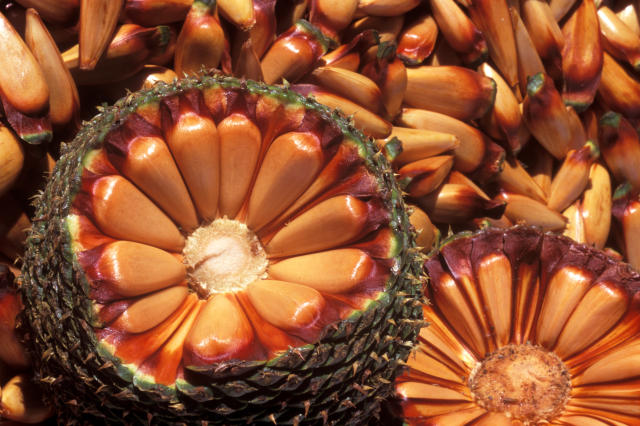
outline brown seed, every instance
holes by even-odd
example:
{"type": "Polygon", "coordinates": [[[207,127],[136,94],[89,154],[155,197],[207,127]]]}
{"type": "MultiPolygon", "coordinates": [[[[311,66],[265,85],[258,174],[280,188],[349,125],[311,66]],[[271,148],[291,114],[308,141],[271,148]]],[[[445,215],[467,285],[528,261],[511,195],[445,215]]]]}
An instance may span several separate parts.
{"type": "Polygon", "coordinates": [[[485,117],[483,129],[492,129],[491,136],[497,139],[506,139],[507,143],[502,145],[511,152],[517,154],[527,141],[528,137],[528,132],[525,127],[517,97],[501,75],[487,63],[483,63],[479,69],[481,73],[495,82],[496,86],[496,95],[494,104],[489,113],[485,117]]]}
{"type": "Polygon", "coordinates": [[[15,2],[26,8],[34,8],[42,18],[47,22],[57,24],[68,24],[76,18],[77,18],[80,5],[80,0],[18,0],[15,2]]]}
{"type": "MultiPolygon", "coordinates": [[[[335,155],[329,160],[325,166],[305,192],[283,213],[267,228],[265,233],[270,232],[290,219],[305,206],[309,206],[314,205],[335,195],[335,192],[327,191],[331,185],[337,184],[341,180],[347,177],[347,173],[357,166],[359,160],[355,145],[351,145],[350,140],[345,139],[335,155]]],[[[338,185],[339,189],[336,193],[348,193],[353,192],[350,187],[350,179],[347,179],[342,185],[338,185]]],[[[369,180],[370,178],[364,170],[361,169],[354,175],[363,180],[369,180]]],[[[356,192],[362,194],[362,188],[356,192]]]]}
{"type": "MultiPolygon", "coordinates": [[[[172,337],[181,333],[174,334],[179,327],[188,316],[198,309],[197,305],[204,302],[199,301],[195,295],[191,293],[180,307],[165,321],[153,329],[143,333],[124,335],[125,338],[119,341],[114,355],[128,363],[141,364],[159,350],[165,352],[160,348],[172,337]]],[[[175,349],[175,343],[168,348],[175,349]]]]}
{"type": "Polygon", "coordinates": [[[446,180],[446,183],[459,184],[467,186],[475,191],[478,195],[486,200],[490,200],[490,198],[475,182],[465,175],[456,170],[452,170],[446,180]]]}
{"type": "Polygon", "coordinates": [[[439,231],[431,222],[428,216],[423,210],[416,206],[410,206],[412,211],[409,217],[409,221],[414,228],[416,233],[416,243],[418,247],[421,247],[423,252],[429,252],[431,249],[434,242],[439,235],[439,231]]]}
{"type": "Polygon", "coordinates": [[[341,46],[324,55],[320,59],[320,63],[325,66],[329,66],[343,68],[352,71],[357,71],[360,65],[360,55],[354,51],[349,51],[349,45],[339,45],[341,46]]]}
{"type": "Polygon", "coordinates": [[[552,181],[551,185],[549,198],[547,204],[549,208],[557,211],[561,211],[565,209],[579,197],[586,188],[589,180],[589,171],[592,165],[600,153],[595,143],[588,141],[583,148],[576,150],[570,150],[552,181]]]}
{"type": "Polygon", "coordinates": [[[603,61],[601,40],[598,30],[598,19],[594,2],[583,2],[571,15],[562,28],[565,41],[562,51],[562,72],[564,85],[562,96],[565,104],[572,106],[580,113],[593,102],[600,81],[603,61]]]}
{"type": "Polygon", "coordinates": [[[251,39],[249,38],[243,43],[237,56],[234,68],[234,75],[240,77],[257,81],[261,81],[264,79],[259,57],[253,46],[251,39]]]}
{"type": "Polygon", "coordinates": [[[52,408],[44,403],[44,396],[40,387],[36,385],[32,378],[23,373],[12,378],[2,387],[2,395],[0,403],[0,413],[5,418],[9,420],[24,423],[41,423],[54,414],[52,408]]]}
{"type": "Polygon", "coordinates": [[[521,7],[522,17],[528,32],[535,46],[538,53],[545,64],[547,73],[553,77],[561,76],[562,62],[561,52],[564,44],[564,37],[557,23],[547,2],[540,0],[524,0],[521,7]]]}
{"type": "Polygon", "coordinates": [[[625,5],[623,4],[621,8],[616,8],[616,14],[619,19],[623,21],[628,28],[636,34],[640,36],[640,21],[638,13],[636,8],[636,4],[630,3],[625,5]]]}
{"type": "Polygon", "coordinates": [[[622,225],[622,233],[626,259],[635,268],[640,268],[640,233],[640,202],[637,191],[632,190],[631,185],[625,184],[617,189],[613,199],[613,214],[622,225]]]}
{"type": "Polygon", "coordinates": [[[317,29],[307,22],[302,20],[278,37],[267,51],[261,61],[261,65],[266,83],[271,84],[277,83],[283,78],[289,81],[294,82],[312,69],[318,59],[328,51],[328,41],[324,39],[317,29]]]}
{"type": "Polygon", "coordinates": [[[524,101],[524,117],[528,127],[531,132],[545,149],[558,159],[563,159],[568,151],[573,148],[584,144],[584,130],[581,135],[576,129],[575,118],[580,124],[578,117],[571,117],[564,104],[560,95],[556,89],[552,79],[545,74],[540,73],[530,78],[527,87],[527,95],[524,101]]]}
{"type": "Polygon", "coordinates": [[[512,305],[513,301],[512,268],[511,263],[505,254],[499,253],[486,255],[479,263],[476,270],[478,286],[486,307],[487,320],[491,323],[494,330],[496,343],[501,347],[507,344],[510,338],[512,305]]]}
{"type": "Polygon", "coordinates": [[[172,314],[183,302],[189,293],[189,289],[185,286],[174,286],[143,296],[132,303],[126,309],[110,326],[128,333],[139,333],[147,331],[158,325],[172,314]]]}
{"type": "Polygon", "coordinates": [[[320,140],[311,133],[291,132],[279,136],[270,144],[260,166],[249,198],[246,222],[250,228],[257,231],[262,228],[284,211],[307,189],[320,171],[324,163],[324,156],[320,140]]]}
{"type": "MultiPolygon", "coordinates": [[[[15,289],[15,281],[16,277],[10,270],[9,266],[4,263],[0,263],[0,334],[3,344],[0,348],[0,362],[5,363],[14,371],[26,369],[30,367],[30,360],[23,344],[20,340],[16,327],[16,319],[23,307],[18,294],[15,289]]],[[[0,413],[4,414],[1,409],[0,413]]]]}
{"type": "Polygon", "coordinates": [[[81,253],[79,259],[87,271],[88,278],[93,284],[92,288],[97,294],[108,291],[115,293],[115,298],[139,296],[179,284],[186,278],[187,270],[181,259],[168,252],[152,246],[128,241],[121,240],[99,247],[98,256],[90,254],[83,258],[81,253]]]}
{"type": "Polygon", "coordinates": [[[402,142],[402,152],[394,159],[394,163],[401,166],[414,161],[440,154],[447,151],[457,148],[460,142],[458,138],[452,134],[434,131],[404,127],[394,126],[389,137],[383,140],[379,140],[378,143],[383,146],[391,141],[394,137],[398,139],[402,142]]]}
{"type": "Polygon", "coordinates": [[[510,158],[504,162],[502,171],[498,175],[497,179],[501,189],[510,192],[527,196],[542,203],[547,203],[547,198],[544,192],[519,161],[515,158],[510,158]]]}
{"type": "Polygon", "coordinates": [[[185,18],[194,0],[127,0],[125,3],[124,12],[125,16],[140,25],[149,27],[183,21],[185,18]]]}
{"type": "Polygon", "coordinates": [[[580,213],[580,202],[576,201],[568,207],[562,211],[562,216],[567,217],[567,226],[562,234],[563,235],[570,238],[575,241],[582,244],[586,243],[584,219],[580,213]]]}
{"type": "Polygon", "coordinates": [[[254,12],[253,1],[251,0],[218,0],[212,3],[218,7],[220,12],[226,20],[230,22],[239,28],[246,30],[250,29],[254,25],[256,20],[254,12]]]}
{"type": "Polygon", "coordinates": [[[598,88],[598,92],[604,102],[608,107],[625,115],[625,117],[634,118],[640,117],[640,81],[633,75],[628,72],[610,55],[606,52],[604,52],[603,66],[600,86],[598,88]]]}
{"type": "Polygon", "coordinates": [[[401,109],[407,86],[407,69],[403,61],[397,56],[392,44],[379,44],[377,48],[378,51],[374,59],[363,58],[365,63],[359,71],[377,84],[381,91],[383,109],[386,118],[393,119],[398,115],[401,109]]]}
{"type": "Polygon", "coordinates": [[[611,180],[607,169],[599,163],[595,163],[591,167],[589,175],[589,184],[582,197],[582,201],[579,206],[579,210],[584,222],[585,236],[586,243],[594,246],[599,249],[603,249],[609,236],[612,206],[612,195],[611,180]]]}
{"type": "MultiPolygon", "coordinates": [[[[596,361],[585,369],[583,373],[575,379],[575,383],[579,386],[603,383],[609,380],[622,380],[633,375],[636,370],[635,361],[637,360],[638,342],[630,339],[629,343],[622,344],[608,351],[606,355],[596,361]]],[[[615,294],[620,299],[619,292],[613,293],[611,288],[604,288],[598,296],[605,297],[607,291],[610,293],[608,297],[613,298],[615,294]]],[[[609,310],[612,307],[608,304],[600,308],[609,310]]],[[[617,311],[621,311],[625,308],[623,303],[623,309],[618,308],[617,311]]],[[[599,328],[608,325],[602,323],[599,328]]],[[[629,420],[624,420],[634,422],[633,417],[629,420]]],[[[619,315],[611,319],[616,320],[619,315]]]]}
{"type": "Polygon", "coordinates": [[[411,106],[441,113],[464,121],[476,119],[484,115],[494,104],[496,93],[496,84],[493,80],[467,68],[452,66],[423,66],[407,69],[407,87],[404,98],[405,103],[411,106]]]}
{"type": "Polygon", "coordinates": [[[104,234],[117,238],[121,238],[133,241],[137,241],[177,252],[182,250],[184,243],[184,239],[177,227],[161,210],[129,181],[120,176],[114,175],[97,178],[87,190],[91,201],[92,212],[90,212],[96,224],[104,234]]]}
{"type": "Polygon", "coordinates": [[[92,70],[109,45],[116,28],[117,22],[125,0],[81,0],[80,4],[79,33],[79,68],[83,70],[92,70]]]}
{"type": "Polygon", "coordinates": [[[488,140],[486,147],[485,154],[479,167],[470,174],[469,175],[470,178],[479,184],[484,185],[494,181],[498,173],[502,170],[506,155],[505,149],[491,140],[488,140]]]}
{"type": "Polygon", "coordinates": [[[537,322],[536,333],[538,342],[546,347],[553,347],[561,333],[563,326],[580,303],[582,298],[587,292],[593,281],[593,275],[587,270],[574,266],[565,266],[557,270],[548,283],[547,295],[540,308],[539,316],[540,320],[537,322]]]}
{"type": "MultiPolygon", "coordinates": [[[[178,328],[168,338],[151,358],[151,363],[149,374],[154,376],[157,384],[168,386],[175,382],[175,378],[183,360],[184,349],[186,338],[192,328],[197,317],[204,302],[196,303],[188,313],[185,318],[181,321],[178,328]],[[159,359],[161,362],[154,362],[159,359]]],[[[190,295],[186,297],[193,300],[196,296],[190,295]]]]}
{"type": "Polygon", "coordinates": [[[317,321],[326,305],[326,301],[320,292],[309,286],[289,282],[274,280],[259,280],[250,284],[247,289],[247,296],[260,316],[278,328],[295,333],[295,331],[309,327],[317,321]]]}
{"type": "MultiPolygon", "coordinates": [[[[275,13],[275,0],[252,1],[256,23],[247,31],[242,32],[243,35],[248,35],[257,57],[261,58],[275,39],[277,23],[275,13]]],[[[243,41],[246,37],[243,36],[237,37],[238,41],[243,41]]]]}
{"type": "Polygon", "coordinates": [[[397,58],[386,65],[385,78],[378,82],[380,88],[382,93],[382,101],[388,118],[393,119],[400,113],[408,82],[406,68],[402,60],[397,58]]]}
{"type": "Polygon", "coordinates": [[[24,164],[24,150],[21,144],[10,129],[0,124],[0,197],[6,193],[13,185],[19,176],[24,164]]]}
{"type": "Polygon", "coordinates": [[[360,57],[361,53],[366,51],[373,46],[377,45],[379,41],[378,34],[374,29],[366,29],[351,37],[349,42],[339,46],[322,56],[319,60],[318,66],[327,66],[338,67],[354,71],[358,71],[361,62],[360,57]]]}
{"type": "Polygon", "coordinates": [[[438,27],[433,17],[429,14],[424,13],[412,20],[410,24],[405,27],[399,36],[397,44],[397,55],[408,64],[413,65],[420,65],[426,58],[430,56],[435,46],[438,34],[438,27]]]}
{"type": "Polygon", "coordinates": [[[314,25],[322,30],[326,34],[332,37],[336,37],[340,31],[346,28],[352,21],[359,3],[358,0],[349,0],[345,1],[339,0],[312,0],[310,10],[309,21],[314,25]]]}
{"type": "Polygon", "coordinates": [[[343,248],[287,258],[271,264],[268,270],[269,278],[272,279],[305,285],[319,291],[329,293],[346,293],[352,291],[366,280],[372,278],[371,274],[375,272],[375,260],[363,250],[351,248],[343,248]]]}
{"type": "Polygon", "coordinates": [[[339,247],[361,235],[366,228],[366,212],[368,208],[367,203],[348,195],[343,195],[331,198],[316,205],[290,221],[287,226],[278,231],[266,245],[265,249],[270,257],[283,257],[304,254],[339,247]]]}
{"type": "Polygon", "coordinates": [[[420,197],[428,194],[436,189],[444,180],[447,176],[453,164],[453,156],[449,155],[438,156],[430,157],[410,163],[400,168],[398,172],[400,182],[407,185],[405,190],[413,197],[420,197]]]}
{"type": "Polygon", "coordinates": [[[62,57],[78,85],[96,85],[110,83],[123,80],[134,75],[141,70],[154,55],[166,52],[170,45],[172,30],[166,26],[160,26],[153,28],[147,28],[132,24],[124,24],[118,28],[105,53],[92,70],[80,70],[79,65],[79,48],[77,44],[62,53],[62,57]]]}
{"type": "Polygon", "coordinates": [[[133,182],[187,232],[193,231],[199,223],[195,208],[188,191],[172,155],[167,145],[158,132],[150,132],[146,134],[127,127],[133,120],[133,118],[121,127],[111,132],[105,139],[105,144],[110,152],[109,158],[124,175],[133,182]]]}
{"type": "Polygon", "coordinates": [[[403,108],[401,114],[397,120],[400,125],[418,129],[423,129],[451,134],[459,138],[460,144],[454,151],[455,161],[454,168],[463,172],[471,172],[478,168],[482,162],[486,151],[486,147],[488,143],[487,138],[484,134],[475,128],[459,120],[440,113],[420,109],[410,108],[403,108]]]}
{"type": "Polygon", "coordinates": [[[211,220],[216,217],[218,206],[220,170],[220,145],[217,128],[212,118],[201,111],[194,109],[200,107],[183,97],[179,99],[170,117],[167,113],[171,106],[162,112],[165,117],[163,124],[164,137],[179,168],[199,214],[202,219],[211,220]]]}
{"type": "Polygon", "coordinates": [[[515,87],[518,81],[518,73],[517,54],[514,33],[514,29],[511,23],[510,13],[506,0],[476,0],[474,1],[465,1],[465,3],[469,3],[468,10],[472,20],[482,33],[486,40],[489,48],[489,54],[504,77],[511,87],[515,87]]]}
{"type": "Polygon", "coordinates": [[[0,43],[2,47],[0,54],[0,92],[15,109],[24,114],[35,114],[46,110],[49,104],[49,89],[44,75],[37,61],[25,43],[4,15],[0,12],[0,43]]]}
{"type": "Polygon", "coordinates": [[[556,21],[560,21],[572,7],[576,2],[576,0],[550,0],[549,4],[552,14],[556,21]]]}
{"type": "Polygon", "coordinates": [[[349,26],[345,32],[345,39],[352,39],[358,34],[366,30],[374,30],[378,33],[380,43],[389,42],[395,42],[402,30],[404,22],[404,15],[399,15],[395,16],[389,17],[366,16],[356,20],[349,26]]]}
{"type": "Polygon", "coordinates": [[[338,109],[347,116],[351,116],[356,126],[360,128],[365,134],[374,138],[385,138],[390,134],[392,126],[389,122],[378,115],[359,105],[345,98],[323,90],[315,86],[307,85],[297,85],[290,88],[306,96],[313,95],[317,101],[334,109],[338,109]]]}
{"type": "Polygon", "coordinates": [[[441,186],[439,190],[416,200],[418,204],[429,216],[433,221],[439,223],[458,224],[468,222],[474,218],[486,216],[494,218],[499,218],[504,213],[505,205],[504,201],[498,201],[488,200],[480,196],[474,189],[465,185],[448,183],[441,186]]]}
{"type": "Polygon", "coordinates": [[[525,196],[506,192],[503,192],[496,198],[507,203],[505,214],[509,219],[515,223],[522,223],[534,226],[538,226],[545,230],[554,231],[560,231],[564,229],[566,225],[566,218],[559,213],[550,209],[544,204],[525,196]]]}
{"type": "Polygon", "coordinates": [[[597,14],[600,26],[600,31],[603,37],[603,44],[608,53],[618,59],[627,63],[637,71],[640,70],[640,36],[633,32],[610,8],[604,6],[598,9],[597,14]]]}
{"type": "Polygon", "coordinates": [[[527,92],[527,87],[528,79],[533,76],[545,72],[545,68],[525,25],[515,8],[510,9],[514,32],[515,41],[517,48],[518,77],[521,96],[525,96],[527,92]]]}
{"type": "Polygon", "coordinates": [[[591,107],[584,111],[581,115],[581,119],[583,127],[585,131],[586,138],[589,140],[598,140],[598,129],[599,113],[595,108],[591,107]]]}
{"type": "Polygon", "coordinates": [[[627,181],[631,184],[634,189],[640,189],[640,170],[637,165],[640,164],[640,140],[637,133],[631,124],[621,114],[611,111],[606,113],[600,118],[599,127],[599,142],[602,155],[609,169],[615,178],[620,182],[627,181]]]}
{"type": "Polygon", "coordinates": [[[139,75],[138,73],[138,78],[143,77],[141,84],[134,87],[141,89],[149,89],[159,82],[163,82],[168,84],[171,83],[178,78],[176,73],[171,69],[156,65],[145,65],[143,69],[139,75]]]}
{"type": "Polygon", "coordinates": [[[185,340],[185,357],[192,364],[220,361],[237,356],[239,357],[248,350],[255,337],[251,324],[236,297],[230,294],[216,294],[205,302],[185,340]]]}
{"type": "Polygon", "coordinates": [[[381,109],[381,91],[374,81],[362,74],[344,69],[330,66],[326,67],[321,66],[314,69],[311,74],[313,81],[328,90],[346,98],[376,113],[381,109]]]}
{"type": "Polygon", "coordinates": [[[413,9],[420,4],[420,0],[359,0],[357,10],[359,14],[378,16],[388,17],[402,15],[413,9]]]}
{"type": "Polygon", "coordinates": [[[262,141],[260,129],[248,118],[242,114],[236,113],[226,117],[218,125],[218,131],[220,142],[220,200],[219,205],[220,215],[234,218],[239,211],[249,189],[259,157],[262,141]]]}
{"type": "Polygon", "coordinates": [[[462,55],[464,63],[475,64],[485,59],[488,54],[487,44],[481,32],[453,0],[430,0],[430,4],[433,15],[444,37],[452,48],[462,55]]]}
{"type": "Polygon", "coordinates": [[[46,27],[34,9],[28,9],[26,16],[25,40],[39,63],[49,87],[49,113],[52,124],[60,127],[72,123],[78,126],[80,103],[78,91],[75,83],[69,71],[64,62],[56,44],[46,27]]]}
{"type": "Polygon", "coordinates": [[[187,74],[197,74],[203,69],[215,68],[219,66],[225,45],[225,35],[219,21],[215,2],[208,2],[196,1],[192,6],[185,20],[177,40],[174,63],[176,73],[180,76],[187,74]]]}

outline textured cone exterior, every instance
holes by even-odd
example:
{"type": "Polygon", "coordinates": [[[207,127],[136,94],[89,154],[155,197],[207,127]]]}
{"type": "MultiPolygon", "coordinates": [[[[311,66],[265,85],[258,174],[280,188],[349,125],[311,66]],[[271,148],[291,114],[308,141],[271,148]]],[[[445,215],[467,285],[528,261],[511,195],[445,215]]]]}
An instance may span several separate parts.
{"type": "Polygon", "coordinates": [[[382,155],[375,155],[373,144],[336,113],[308,99],[275,87],[223,77],[208,76],[201,79],[186,79],[174,86],[158,85],[153,89],[135,94],[105,109],[82,129],[73,143],[67,145],[50,181],[40,199],[26,257],[22,293],[25,305],[21,330],[28,338],[31,352],[42,354],[36,358],[36,376],[48,389],[48,393],[61,410],[61,421],[93,423],[119,421],[131,423],[170,422],[200,423],[205,420],[214,423],[293,424],[318,423],[347,424],[364,422],[378,411],[379,400],[392,394],[392,382],[403,360],[407,358],[421,322],[421,309],[416,301],[419,291],[415,277],[419,270],[403,202],[388,165],[382,155]],[[124,364],[99,344],[94,328],[97,319],[89,296],[90,284],[71,247],[72,242],[64,218],[69,214],[71,201],[79,190],[84,159],[88,152],[101,145],[107,132],[140,107],[154,101],[194,89],[206,89],[211,87],[247,91],[255,95],[269,96],[284,104],[300,105],[319,112],[323,119],[334,122],[344,134],[361,143],[359,151],[369,171],[376,176],[382,199],[391,216],[389,226],[398,238],[393,267],[384,291],[363,309],[326,328],[315,342],[289,350],[267,361],[225,361],[203,371],[197,383],[177,379],[174,389],[159,385],[150,378],[132,374],[132,366],[124,364]]]}

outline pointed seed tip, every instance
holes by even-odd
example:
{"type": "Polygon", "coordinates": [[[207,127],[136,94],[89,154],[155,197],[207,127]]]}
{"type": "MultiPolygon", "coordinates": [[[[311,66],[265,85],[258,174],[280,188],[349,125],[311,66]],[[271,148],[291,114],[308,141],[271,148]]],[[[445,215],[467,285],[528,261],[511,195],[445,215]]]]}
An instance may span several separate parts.
{"type": "Polygon", "coordinates": [[[535,96],[541,89],[544,85],[545,75],[542,71],[532,76],[527,76],[527,92],[529,96],[535,96]]]}
{"type": "Polygon", "coordinates": [[[632,188],[632,186],[630,182],[626,181],[618,186],[615,190],[613,196],[613,200],[618,200],[625,197],[631,192],[632,188]]]}
{"type": "Polygon", "coordinates": [[[598,158],[600,155],[600,150],[597,144],[597,143],[592,140],[588,140],[585,144],[589,149],[591,158],[594,159],[598,158]]]}
{"type": "Polygon", "coordinates": [[[605,126],[617,128],[620,124],[621,119],[622,115],[621,114],[614,111],[609,111],[602,115],[600,119],[599,123],[601,126],[605,126]]]}

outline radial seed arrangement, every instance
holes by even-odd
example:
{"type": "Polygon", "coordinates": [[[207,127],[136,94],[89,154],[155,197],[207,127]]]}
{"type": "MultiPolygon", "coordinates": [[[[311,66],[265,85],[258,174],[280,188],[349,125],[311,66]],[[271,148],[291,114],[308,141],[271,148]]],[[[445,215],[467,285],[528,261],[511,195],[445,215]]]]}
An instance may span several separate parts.
{"type": "Polygon", "coordinates": [[[487,230],[471,236],[462,236],[447,243],[423,265],[431,280],[424,293],[433,304],[423,306],[424,318],[431,325],[422,329],[416,351],[408,361],[409,368],[396,383],[402,412],[408,423],[443,425],[507,425],[511,424],[594,425],[632,425],[638,423],[640,402],[637,390],[637,379],[640,369],[637,362],[640,343],[640,275],[626,265],[613,260],[601,252],[576,243],[570,239],[524,227],[517,227],[510,230],[487,230]]]}
{"type": "Polygon", "coordinates": [[[85,395],[75,408],[67,405],[69,418],[93,416],[107,420],[143,421],[150,412],[145,401],[156,401],[152,412],[162,421],[194,421],[201,418],[220,423],[241,421],[290,423],[324,420],[335,422],[363,421],[376,412],[379,400],[391,394],[394,373],[409,351],[421,311],[410,293],[416,293],[416,264],[409,250],[408,221],[401,198],[384,158],[354,128],[327,108],[283,89],[221,77],[183,80],[176,88],[162,85],[121,102],[95,118],[63,154],[42,197],[36,215],[49,215],[48,220],[36,220],[30,239],[22,290],[34,351],[53,350],[40,369],[52,379],[59,407],[80,395],[85,395]],[[77,306],[80,315],[71,315],[67,305],[77,306]],[[45,259],[40,254],[53,251],[60,253],[45,259]],[[54,312],[69,312],[59,319],[54,312]]]}
{"type": "MultiPolygon", "coordinates": [[[[430,267],[420,267],[430,252],[459,232],[524,225],[566,237],[640,268],[640,65],[640,4],[625,0],[0,0],[0,344],[0,418],[33,423],[50,418],[119,418],[127,402],[158,419],[283,422],[366,422],[390,390],[420,328],[431,321],[435,331],[439,291],[430,267]],[[427,323],[412,302],[423,284],[427,323]],[[306,361],[296,365],[286,351],[299,352],[306,361]],[[354,375],[337,384],[348,364],[354,375]]],[[[579,396],[612,415],[575,411],[579,372],[553,342],[500,341],[490,313],[493,301],[526,292],[515,278],[510,293],[472,280],[456,281],[460,299],[438,316],[474,360],[459,371],[462,386],[436,385],[457,392],[450,405],[473,402],[471,425],[505,421],[508,412],[514,424],[554,422],[560,424],[633,424],[632,417],[633,383],[617,396],[579,396]],[[494,403],[493,373],[527,364],[535,374],[540,365],[552,365],[566,393],[543,392],[559,402],[543,416],[535,406],[517,412],[494,403]],[[476,347],[456,324],[471,311],[480,323],[484,344],[476,347]]],[[[417,361],[412,357],[396,394],[403,401],[383,420],[446,425],[429,395],[417,402],[404,389],[435,389],[404,384],[417,361]]],[[[594,307],[584,323],[618,314],[594,307]]],[[[600,276],[590,261],[575,267],[600,276]]],[[[630,365],[639,356],[633,351],[621,355],[630,365]]],[[[437,362],[463,357],[453,350],[437,362]]],[[[618,329],[612,324],[601,340],[618,329]]],[[[485,267],[474,257],[472,268],[485,267]]]]}

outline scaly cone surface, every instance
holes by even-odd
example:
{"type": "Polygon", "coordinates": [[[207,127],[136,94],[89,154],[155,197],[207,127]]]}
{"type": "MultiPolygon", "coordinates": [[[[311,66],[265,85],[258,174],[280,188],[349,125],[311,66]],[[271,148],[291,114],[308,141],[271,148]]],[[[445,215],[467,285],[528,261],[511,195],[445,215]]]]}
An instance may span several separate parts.
{"type": "Polygon", "coordinates": [[[36,377],[47,386],[65,421],[185,422],[302,424],[324,422],[343,424],[365,422],[379,411],[379,401],[392,393],[394,376],[409,353],[420,326],[418,263],[402,198],[385,158],[337,112],[285,89],[222,76],[207,76],[154,87],[123,99],[87,123],[72,144],[68,144],[41,198],[28,242],[24,273],[22,330],[35,357],[36,377]]]}

